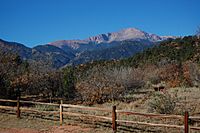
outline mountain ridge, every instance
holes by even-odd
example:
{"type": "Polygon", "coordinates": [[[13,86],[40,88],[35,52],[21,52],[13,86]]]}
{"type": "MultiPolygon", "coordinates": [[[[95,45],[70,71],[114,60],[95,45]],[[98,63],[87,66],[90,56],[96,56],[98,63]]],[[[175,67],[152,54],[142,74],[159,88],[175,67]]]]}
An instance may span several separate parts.
{"type": "Polygon", "coordinates": [[[0,50],[17,54],[24,60],[28,60],[31,62],[41,62],[49,65],[53,68],[59,68],[68,65],[77,65],[93,61],[102,60],[113,60],[111,59],[117,60],[125,58],[132,56],[137,53],[142,51],[147,48],[151,47],[155,45],[162,40],[166,40],[170,38],[174,39],[176,37],[170,36],[159,36],[155,34],[150,34],[135,28],[128,28],[117,32],[113,32],[99,35],[87,38],[83,40],[62,40],[42,45],[39,45],[32,48],[26,47],[25,45],[18,43],[5,41],[0,39],[0,50]]]}
{"type": "Polygon", "coordinates": [[[104,34],[100,34],[95,36],[89,37],[85,39],[81,40],[63,40],[47,43],[50,45],[56,46],[60,48],[62,48],[65,46],[67,46],[73,49],[77,49],[82,46],[80,45],[87,44],[96,44],[107,43],[123,41],[128,40],[132,41],[136,41],[147,40],[151,42],[157,42],[169,39],[174,39],[178,37],[174,36],[159,36],[155,34],[151,34],[144,31],[140,30],[136,28],[127,28],[116,32],[109,32],[104,34]]]}

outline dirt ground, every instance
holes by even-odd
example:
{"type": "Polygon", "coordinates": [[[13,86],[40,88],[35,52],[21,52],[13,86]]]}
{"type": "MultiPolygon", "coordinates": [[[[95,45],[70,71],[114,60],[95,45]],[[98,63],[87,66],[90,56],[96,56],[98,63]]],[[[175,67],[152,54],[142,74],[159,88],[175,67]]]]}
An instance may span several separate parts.
{"type": "Polygon", "coordinates": [[[29,118],[23,117],[19,119],[17,119],[15,115],[0,113],[0,133],[93,133],[112,132],[112,129],[107,130],[94,128],[95,127],[89,127],[89,124],[88,126],[75,124],[74,125],[66,124],[62,126],[59,126],[59,122],[55,122],[42,119],[29,118]]]}
{"type": "Polygon", "coordinates": [[[65,125],[67,126],[57,127],[48,127],[50,128],[44,131],[36,129],[24,128],[6,128],[0,129],[0,133],[83,133],[90,132],[93,130],[90,128],[83,128],[79,126],[65,125]]]}

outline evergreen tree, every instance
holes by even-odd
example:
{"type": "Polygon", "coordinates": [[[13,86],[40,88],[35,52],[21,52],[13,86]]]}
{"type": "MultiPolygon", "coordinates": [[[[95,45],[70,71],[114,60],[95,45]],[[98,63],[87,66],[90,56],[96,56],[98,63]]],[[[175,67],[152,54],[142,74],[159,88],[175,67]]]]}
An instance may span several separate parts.
{"type": "Polygon", "coordinates": [[[71,67],[67,67],[63,69],[63,75],[64,73],[63,78],[63,90],[61,91],[62,93],[61,95],[68,99],[72,98],[74,97],[75,81],[74,68],[70,66],[71,67]]]}

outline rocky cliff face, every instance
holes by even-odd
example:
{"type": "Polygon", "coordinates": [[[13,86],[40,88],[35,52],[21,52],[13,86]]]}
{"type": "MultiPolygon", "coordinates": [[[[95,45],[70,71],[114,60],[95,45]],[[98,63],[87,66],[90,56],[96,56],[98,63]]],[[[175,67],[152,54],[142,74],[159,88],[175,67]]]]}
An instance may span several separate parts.
{"type": "Polygon", "coordinates": [[[126,28],[128,29],[124,29],[118,32],[114,32],[105,34],[103,34],[96,36],[88,38],[90,39],[85,39],[91,41],[98,43],[109,43],[115,41],[119,41],[130,40],[134,41],[135,40],[148,40],[154,42],[161,41],[163,38],[154,34],[149,34],[145,32],[135,28],[126,28]]]}

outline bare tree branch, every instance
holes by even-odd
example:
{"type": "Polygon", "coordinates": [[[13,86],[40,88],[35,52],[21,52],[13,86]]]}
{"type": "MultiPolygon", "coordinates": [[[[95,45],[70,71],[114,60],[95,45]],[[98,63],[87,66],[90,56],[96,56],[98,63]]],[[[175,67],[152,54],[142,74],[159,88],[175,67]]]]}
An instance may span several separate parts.
{"type": "Polygon", "coordinates": [[[200,26],[198,26],[196,31],[196,35],[199,36],[200,36],[200,26]]]}

